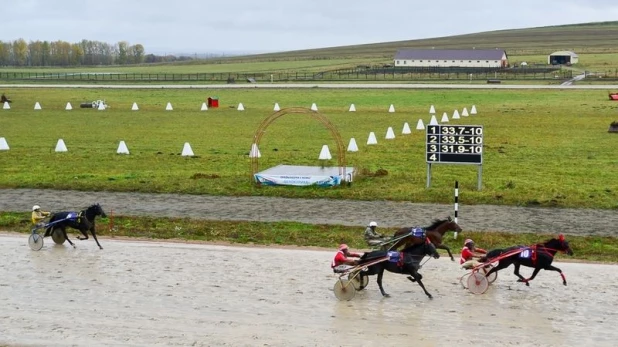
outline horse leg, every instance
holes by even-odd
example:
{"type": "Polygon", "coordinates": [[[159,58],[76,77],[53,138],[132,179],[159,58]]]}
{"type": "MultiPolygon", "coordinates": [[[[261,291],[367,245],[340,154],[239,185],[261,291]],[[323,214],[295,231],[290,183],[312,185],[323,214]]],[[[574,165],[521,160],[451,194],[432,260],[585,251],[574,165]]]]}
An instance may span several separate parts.
{"type": "Polygon", "coordinates": [[[380,266],[380,268],[377,274],[377,282],[382,295],[385,297],[390,297],[390,295],[385,292],[383,288],[382,281],[383,275],[385,270],[383,266],[380,266]]]}
{"type": "Polygon", "coordinates": [[[89,238],[87,232],[87,230],[78,229],[84,237],[77,236],[78,239],[81,240],[88,240],[89,238]]]}
{"type": "Polygon", "coordinates": [[[96,243],[100,249],[104,249],[103,248],[100,244],[97,238],[94,226],[93,226],[90,231],[91,231],[92,235],[96,242],[96,243]]]}
{"type": "Polygon", "coordinates": [[[76,247],[68,237],[68,236],[66,232],[66,228],[64,227],[62,227],[60,228],[64,236],[64,237],[69,243],[73,248],[77,248],[76,247]]]}
{"type": "MultiPolygon", "coordinates": [[[[518,282],[523,282],[527,285],[525,286],[529,286],[528,280],[527,280],[519,273],[520,265],[519,263],[515,263],[515,267],[514,274],[519,278],[518,282]]],[[[538,269],[535,269],[533,275],[534,276],[536,276],[536,274],[538,271],[538,269]]]]}
{"type": "MultiPolygon", "coordinates": [[[[556,271],[559,273],[563,280],[563,285],[567,286],[567,282],[565,276],[562,271],[562,270],[554,266],[550,265],[547,266],[543,269],[545,270],[552,271],[556,271]]],[[[533,276],[528,280],[532,280],[536,274],[537,273],[533,273],[533,276]]]]}
{"type": "Polygon", "coordinates": [[[526,279],[522,279],[518,281],[526,283],[527,286],[529,286],[529,281],[533,280],[539,272],[541,269],[540,267],[536,267],[533,272],[530,278],[526,279]]]}
{"type": "Polygon", "coordinates": [[[439,244],[439,245],[434,246],[439,249],[443,249],[447,251],[451,259],[451,261],[455,261],[455,258],[453,256],[449,247],[443,244],[439,244]]]}
{"type": "MultiPolygon", "coordinates": [[[[423,283],[422,282],[422,276],[417,270],[414,266],[410,272],[411,276],[411,277],[415,279],[415,280],[423,290],[426,295],[427,295],[429,299],[432,299],[433,298],[431,294],[427,291],[423,283]]],[[[414,282],[410,277],[407,278],[414,282]]]]}

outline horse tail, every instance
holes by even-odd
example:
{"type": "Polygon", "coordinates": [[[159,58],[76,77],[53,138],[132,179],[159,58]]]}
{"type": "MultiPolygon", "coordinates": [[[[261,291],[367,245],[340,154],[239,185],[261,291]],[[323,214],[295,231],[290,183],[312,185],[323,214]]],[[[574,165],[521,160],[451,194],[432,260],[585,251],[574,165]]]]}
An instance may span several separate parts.
{"type": "Polygon", "coordinates": [[[488,260],[496,257],[504,253],[504,250],[502,249],[495,249],[488,252],[478,260],[483,263],[484,263],[488,261],[488,260]]]}

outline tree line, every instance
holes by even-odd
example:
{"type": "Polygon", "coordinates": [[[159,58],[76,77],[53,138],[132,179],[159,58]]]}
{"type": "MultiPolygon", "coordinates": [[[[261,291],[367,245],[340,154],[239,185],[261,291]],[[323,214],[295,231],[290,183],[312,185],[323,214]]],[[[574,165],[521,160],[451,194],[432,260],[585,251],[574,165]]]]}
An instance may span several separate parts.
{"type": "Polygon", "coordinates": [[[112,44],[100,41],[86,40],[76,43],[72,43],[60,40],[56,41],[34,41],[26,42],[23,38],[12,41],[0,41],[0,66],[17,66],[21,67],[34,66],[56,66],[65,67],[85,65],[117,65],[138,64],[146,62],[163,62],[177,60],[175,56],[166,56],[162,57],[151,54],[146,55],[144,46],[140,44],[131,45],[125,41],[112,44]]]}

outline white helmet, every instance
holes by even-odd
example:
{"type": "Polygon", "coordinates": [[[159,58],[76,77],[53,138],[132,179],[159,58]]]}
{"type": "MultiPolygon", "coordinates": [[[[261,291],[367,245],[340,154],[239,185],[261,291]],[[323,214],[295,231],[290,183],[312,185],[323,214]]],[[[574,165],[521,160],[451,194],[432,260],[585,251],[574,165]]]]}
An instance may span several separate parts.
{"type": "Polygon", "coordinates": [[[370,227],[377,227],[377,223],[375,221],[371,221],[369,224],[370,227]]]}
{"type": "Polygon", "coordinates": [[[39,210],[40,208],[40,206],[38,205],[34,205],[32,208],[33,211],[39,210]]]}

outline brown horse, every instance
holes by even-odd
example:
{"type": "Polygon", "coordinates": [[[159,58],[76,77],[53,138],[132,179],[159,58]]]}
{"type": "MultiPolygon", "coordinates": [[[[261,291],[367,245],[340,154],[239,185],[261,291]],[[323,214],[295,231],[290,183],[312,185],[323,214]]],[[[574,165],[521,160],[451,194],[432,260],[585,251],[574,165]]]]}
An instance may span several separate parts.
{"type": "Polygon", "coordinates": [[[448,246],[442,244],[444,234],[449,231],[462,232],[462,228],[449,217],[446,219],[441,220],[435,219],[431,225],[422,229],[426,232],[424,236],[414,231],[419,229],[417,228],[402,228],[395,232],[393,239],[402,238],[394,244],[389,250],[397,250],[400,246],[405,248],[425,242],[425,237],[429,238],[437,249],[445,249],[453,262],[455,260],[448,246]],[[408,237],[402,237],[407,234],[408,234],[408,237]]]}

